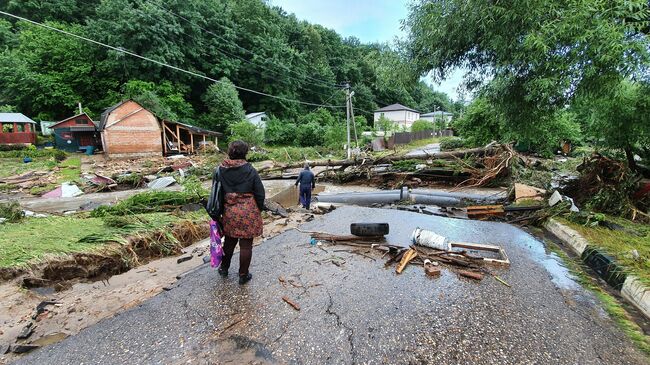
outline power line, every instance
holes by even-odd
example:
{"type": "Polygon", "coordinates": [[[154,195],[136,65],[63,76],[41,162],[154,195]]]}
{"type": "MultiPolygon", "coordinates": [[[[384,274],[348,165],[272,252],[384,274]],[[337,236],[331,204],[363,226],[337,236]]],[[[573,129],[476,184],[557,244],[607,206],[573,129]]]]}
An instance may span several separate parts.
{"type": "MultiPolygon", "coordinates": [[[[222,40],[223,41],[233,45],[241,50],[254,56],[259,56],[254,52],[235,43],[210,30],[203,27],[182,16],[151,1],[146,0],[144,1],[186,22],[195,25],[202,30],[222,40]]],[[[305,78],[319,83],[323,86],[331,88],[338,88],[341,86],[327,81],[312,77],[308,75],[303,75],[296,71],[290,69],[283,65],[278,65],[282,68],[289,72],[305,78]]],[[[236,57],[251,64],[255,64],[253,62],[235,55],[229,54],[233,57],[236,57]]],[[[226,30],[234,31],[235,30],[219,23],[216,24],[226,30]]],[[[275,73],[278,74],[277,71],[271,70],[258,64],[258,66],[275,73]]]]}
{"type": "MultiPolygon", "coordinates": [[[[329,95],[314,90],[301,85],[301,81],[303,81],[290,76],[284,75],[274,70],[264,67],[262,64],[253,62],[247,59],[215,46],[214,48],[220,53],[226,56],[235,58],[264,70],[274,73],[282,77],[282,78],[273,80],[282,82],[289,86],[288,80],[283,79],[286,78],[290,78],[298,81],[297,87],[303,90],[325,97],[329,95]]],[[[180,15],[176,14],[171,11],[160,6],[152,2],[148,2],[152,5],[170,14],[183,20],[188,23],[195,25],[200,29],[221,39],[226,42],[230,42],[217,34],[194,23],[180,15]]],[[[266,76],[260,70],[254,69],[250,69],[261,76],[266,76]]],[[[332,88],[328,85],[325,85],[325,87],[332,88]]],[[[137,11],[144,12],[143,10],[139,10],[137,11]]],[[[238,45],[231,43],[238,47],[238,45]]]]}
{"type": "MultiPolygon", "coordinates": [[[[116,47],[82,36],[41,23],[16,15],[2,11],[0,11],[0,14],[20,20],[54,31],[64,34],[98,45],[144,60],[178,71],[197,77],[202,78],[217,83],[224,83],[223,81],[216,79],[191,71],[175,66],[132,52],[120,47],[116,47]]],[[[326,105],[301,101],[296,99],[291,99],[262,92],[232,84],[235,88],[241,90],[256,94],[289,102],[299,103],[305,105],[315,106],[331,108],[344,108],[344,106],[326,105]]]]}

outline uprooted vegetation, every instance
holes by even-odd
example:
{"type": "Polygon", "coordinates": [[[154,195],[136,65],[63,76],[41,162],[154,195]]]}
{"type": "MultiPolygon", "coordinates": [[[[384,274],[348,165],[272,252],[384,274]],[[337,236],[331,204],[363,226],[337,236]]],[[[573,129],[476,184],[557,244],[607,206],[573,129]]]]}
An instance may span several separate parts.
{"type": "Polygon", "coordinates": [[[173,214],[161,213],[132,215],[128,218],[119,216],[106,216],[102,218],[84,217],[53,217],[28,219],[19,224],[5,224],[0,227],[2,238],[0,242],[0,278],[5,280],[18,276],[23,276],[22,282],[26,287],[58,285],[70,280],[77,279],[99,280],[123,272],[155,258],[181,253],[182,248],[208,235],[208,228],[205,217],[198,213],[173,214]]]}
{"type": "Polygon", "coordinates": [[[5,203],[0,203],[0,217],[8,222],[13,223],[18,222],[23,219],[24,215],[22,208],[17,201],[13,201],[5,203]]]}
{"type": "MultiPolygon", "coordinates": [[[[464,183],[474,186],[487,186],[494,178],[501,177],[501,173],[506,171],[507,163],[501,164],[497,162],[509,157],[502,153],[511,147],[492,145],[482,148],[425,154],[417,156],[408,156],[394,152],[390,152],[383,155],[365,156],[343,160],[317,160],[310,163],[311,167],[327,167],[317,175],[322,180],[328,180],[340,183],[345,183],[362,180],[378,186],[384,186],[392,188],[405,185],[410,186],[426,185],[430,183],[446,183],[453,184],[464,183]],[[472,180],[479,171],[484,171],[485,175],[491,176],[479,182],[472,180]]],[[[269,162],[258,169],[263,176],[270,178],[283,176],[283,170],[302,167],[302,162],[286,163],[269,162]]]]}

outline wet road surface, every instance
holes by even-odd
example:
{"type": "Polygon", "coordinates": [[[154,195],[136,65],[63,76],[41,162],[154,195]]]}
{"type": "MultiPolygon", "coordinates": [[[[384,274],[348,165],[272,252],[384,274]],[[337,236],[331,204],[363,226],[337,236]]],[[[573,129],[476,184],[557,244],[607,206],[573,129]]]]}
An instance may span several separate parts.
{"type": "Polygon", "coordinates": [[[505,248],[512,263],[509,269],[495,271],[513,287],[509,288],[488,277],[479,283],[463,280],[445,268],[439,279],[428,279],[419,266],[409,266],[402,275],[395,275],[393,267],[385,270],[384,262],[348,252],[345,246],[312,247],[308,243],[308,235],[294,230],[276,237],[255,248],[251,271],[255,276],[248,286],[239,286],[233,274],[237,270],[236,258],[229,278],[223,279],[211,268],[205,267],[183,278],[171,291],[161,294],[138,307],[101,322],[58,344],[36,351],[19,362],[25,364],[86,364],[285,363],[308,364],[333,363],[358,363],[523,364],[643,364],[647,361],[620,332],[591,295],[567,278],[566,271],[547,255],[539,242],[522,230],[505,224],[451,219],[392,210],[342,207],[305,225],[305,229],[348,234],[350,221],[388,222],[391,226],[390,243],[405,244],[411,231],[418,226],[433,230],[455,241],[499,244],[505,248]],[[285,295],[301,306],[300,312],[295,310],[281,299],[285,295]],[[337,267],[332,261],[345,262],[337,267]]]}
{"type": "Polygon", "coordinates": [[[440,152],[440,143],[433,143],[413,150],[406,154],[406,156],[412,157],[416,157],[430,155],[440,152]]]}

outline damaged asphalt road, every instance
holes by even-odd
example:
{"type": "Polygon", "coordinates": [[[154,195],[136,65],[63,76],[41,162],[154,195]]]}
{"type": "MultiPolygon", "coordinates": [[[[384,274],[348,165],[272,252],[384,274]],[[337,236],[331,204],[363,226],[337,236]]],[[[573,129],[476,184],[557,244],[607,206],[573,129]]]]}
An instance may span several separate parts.
{"type": "Polygon", "coordinates": [[[253,279],[246,287],[237,285],[235,263],[229,278],[223,279],[208,266],[187,275],[174,287],[139,306],[84,330],[60,343],[34,352],[18,362],[28,364],[233,363],[468,363],[491,364],[551,363],[556,364],[646,364],[646,359],[615,326],[591,295],[567,278],[562,268],[547,263],[556,261],[545,253],[540,243],[522,230],[507,224],[451,219],[392,210],[350,207],[342,207],[307,224],[302,229],[348,234],[350,222],[389,222],[391,228],[388,243],[407,245],[410,232],[417,227],[433,230],[455,241],[497,244],[504,247],[512,263],[509,269],[494,270],[513,287],[507,287],[489,277],[478,283],[460,278],[445,268],[439,279],[427,278],[421,267],[410,265],[401,276],[396,275],[393,268],[384,269],[384,261],[346,252],[346,246],[325,246],[324,250],[309,245],[309,235],[292,229],[255,248],[252,267],[253,279]],[[285,295],[300,306],[299,311],[282,300],[285,295]]]}

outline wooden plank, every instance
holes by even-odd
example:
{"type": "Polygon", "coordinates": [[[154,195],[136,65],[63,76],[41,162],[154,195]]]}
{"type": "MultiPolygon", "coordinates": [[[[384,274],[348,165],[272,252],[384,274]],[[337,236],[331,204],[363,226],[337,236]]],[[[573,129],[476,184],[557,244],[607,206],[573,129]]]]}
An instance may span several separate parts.
{"type": "Polygon", "coordinates": [[[194,142],[193,138],[194,134],[190,132],[190,139],[191,153],[194,154],[194,142]]]}
{"type": "Polygon", "coordinates": [[[417,251],[411,248],[405,252],[399,264],[396,268],[396,270],[397,274],[401,274],[410,261],[417,257],[417,251]]]}
{"type": "Polygon", "coordinates": [[[500,257],[499,259],[487,258],[482,258],[482,261],[486,263],[491,264],[503,266],[509,266],[510,262],[508,257],[504,249],[498,246],[493,245],[479,244],[475,243],[455,242],[451,242],[451,248],[463,248],[473,250],[483,251],[498,252],[500,257]]]}
{"type": "Polygon", "coordinates": [[[167,155],[167,139],[165,129],[165,123],[166,122],[162,121],[163,129],[162,128],[163,146],[163,154],[166,155],[167,155]]]}
{"type": "Polygon", "coordinates": [[[545,193],[546,195],[546,190],[534,187],[519,183],[514,183],[515,193],[515,202],[518,202],[522,200],[531,200],[542,201],[544,198],[545,193]]]}
{"type": "Polygon", "coordinates": [[[459,242],[451,242],[451,247],[464,248],[468,249],[481,250],[487,251],[498,252],[503,249],[501,249],[501,247],[495,245],[479,244],[475,243],[459,242]]]}
{"type": "Polygon", "coordinates": [[[178,139],[178,137],[166,124],[164,125],[165,129],[166,129],[171,133],[174,138],[178,139]]]}

